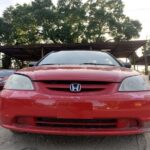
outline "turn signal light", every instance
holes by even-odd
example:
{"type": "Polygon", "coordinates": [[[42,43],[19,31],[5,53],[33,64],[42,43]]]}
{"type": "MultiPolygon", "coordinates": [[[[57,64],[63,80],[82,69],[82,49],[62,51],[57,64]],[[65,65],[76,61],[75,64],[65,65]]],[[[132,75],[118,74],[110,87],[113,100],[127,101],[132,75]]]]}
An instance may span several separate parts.
{"type": "Polygon", "coordinates": [[[117,123],[117,127],[120,128],[127,128],[138,127],[138,121],[134,119],[119,119],[117,123]]]}

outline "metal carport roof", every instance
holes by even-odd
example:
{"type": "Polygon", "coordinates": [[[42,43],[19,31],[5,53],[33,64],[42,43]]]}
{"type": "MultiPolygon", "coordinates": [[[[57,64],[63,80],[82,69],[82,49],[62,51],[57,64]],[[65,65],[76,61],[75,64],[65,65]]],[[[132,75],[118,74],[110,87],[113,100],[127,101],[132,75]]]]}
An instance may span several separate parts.
{"type": "Polygon", "coordinates": [[[13,45],[0,46],[0,52],[2,52],[10,56],[21,60],[25,60],[36,61],[40,59],[43,56],[52,51],[69,50],[107,50],[105,51],[109,50],[110,52],[110,53],[119,58],[123,57],[127,58],[134,54],[137,49],[146,44],[146,40],[140,40],[136,41],[130,41],[112,42],[103,42],[97,43],[79,44],[41,44],[25,45],[21,45],[11,46],[13,45]]]}

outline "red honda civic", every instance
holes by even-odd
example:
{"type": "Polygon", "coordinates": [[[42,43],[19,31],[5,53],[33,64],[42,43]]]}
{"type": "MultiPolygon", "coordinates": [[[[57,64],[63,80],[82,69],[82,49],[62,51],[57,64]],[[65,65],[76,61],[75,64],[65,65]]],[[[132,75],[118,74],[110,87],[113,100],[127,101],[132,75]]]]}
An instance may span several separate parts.
{"type": "Polygon", "coordinates": [[[23,132],[62,135],[120,135],[139,134],[150,131],[150,86],[140,73],[124,67],[112,56],[105,52],[80,50],[75,50],[73,51],[62,51],[50,53],[36,64],[36,66],[23,69],[10,76],[5,85],[4,89],[1,93],[0,104],[0,118],[1,126],[15,132],[23,132]]]}

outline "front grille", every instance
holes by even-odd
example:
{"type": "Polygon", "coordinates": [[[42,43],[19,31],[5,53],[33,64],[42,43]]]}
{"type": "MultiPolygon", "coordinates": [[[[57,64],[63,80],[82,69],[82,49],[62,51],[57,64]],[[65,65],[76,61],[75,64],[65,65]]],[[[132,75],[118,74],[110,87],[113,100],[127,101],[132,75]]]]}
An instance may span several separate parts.
{"type": "Polygon", "coordinates": [[[61,128],[69,128],[76,129],[74,128],[83,129],[110,129],[117,128],[117,119],[66,119],[50,118],[42,118],[38,117],[40,118],[36,118],[36,126],[43,127],[61,128]]]}
{"type": "Polygon", "coordinates": [[[49,84],[69,84],[74,83],[87,84],[97,84],[95,85],[102,84],[104,85],[109,84],[113,82],[109,82],[97,81],[86,81],[72,80],[56,80],[58,81],[52,80],[45,80],[41,81],[38,82],[41,82],[49,84]]]}
{"type": "Polygon", "coordinates": [[[70,84],[75,83],[76,83],[80,84],[82,89],[81,89],[80,93],[85,92],[105,92],[106,90],[106,93],[110,93],[110,90],[113,90],[114,86],[115,88],[116,83],[108,82],[91,81],[38,81],[38,83],[40,87],[43,86],[48,90],[55,92],[55,91],[58,92],[56,91],[63,92],[70,92],[70,84]]]}

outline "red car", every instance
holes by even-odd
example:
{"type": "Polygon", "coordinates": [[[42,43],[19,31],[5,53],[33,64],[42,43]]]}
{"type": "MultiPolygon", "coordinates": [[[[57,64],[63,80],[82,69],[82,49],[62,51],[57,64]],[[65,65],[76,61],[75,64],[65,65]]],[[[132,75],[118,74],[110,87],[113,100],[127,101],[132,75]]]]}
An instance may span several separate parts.
{"type": "Polygon", "coordinates": [[[124,67],[112,56],[108,53],[95,51],[81,51],[75,50],[73,51],[64,51],[54,52],[49,54],[39,62],[36,66],[23,69],[10,76],[5,85],[4,89],[1,93],[0,108],[0,116],[1,126],[9,129],[13,131],[35,133],[66,135],[120,135],[139,134],[150,131],[150,85],[146,82],[141,74],[124,67]]]}

